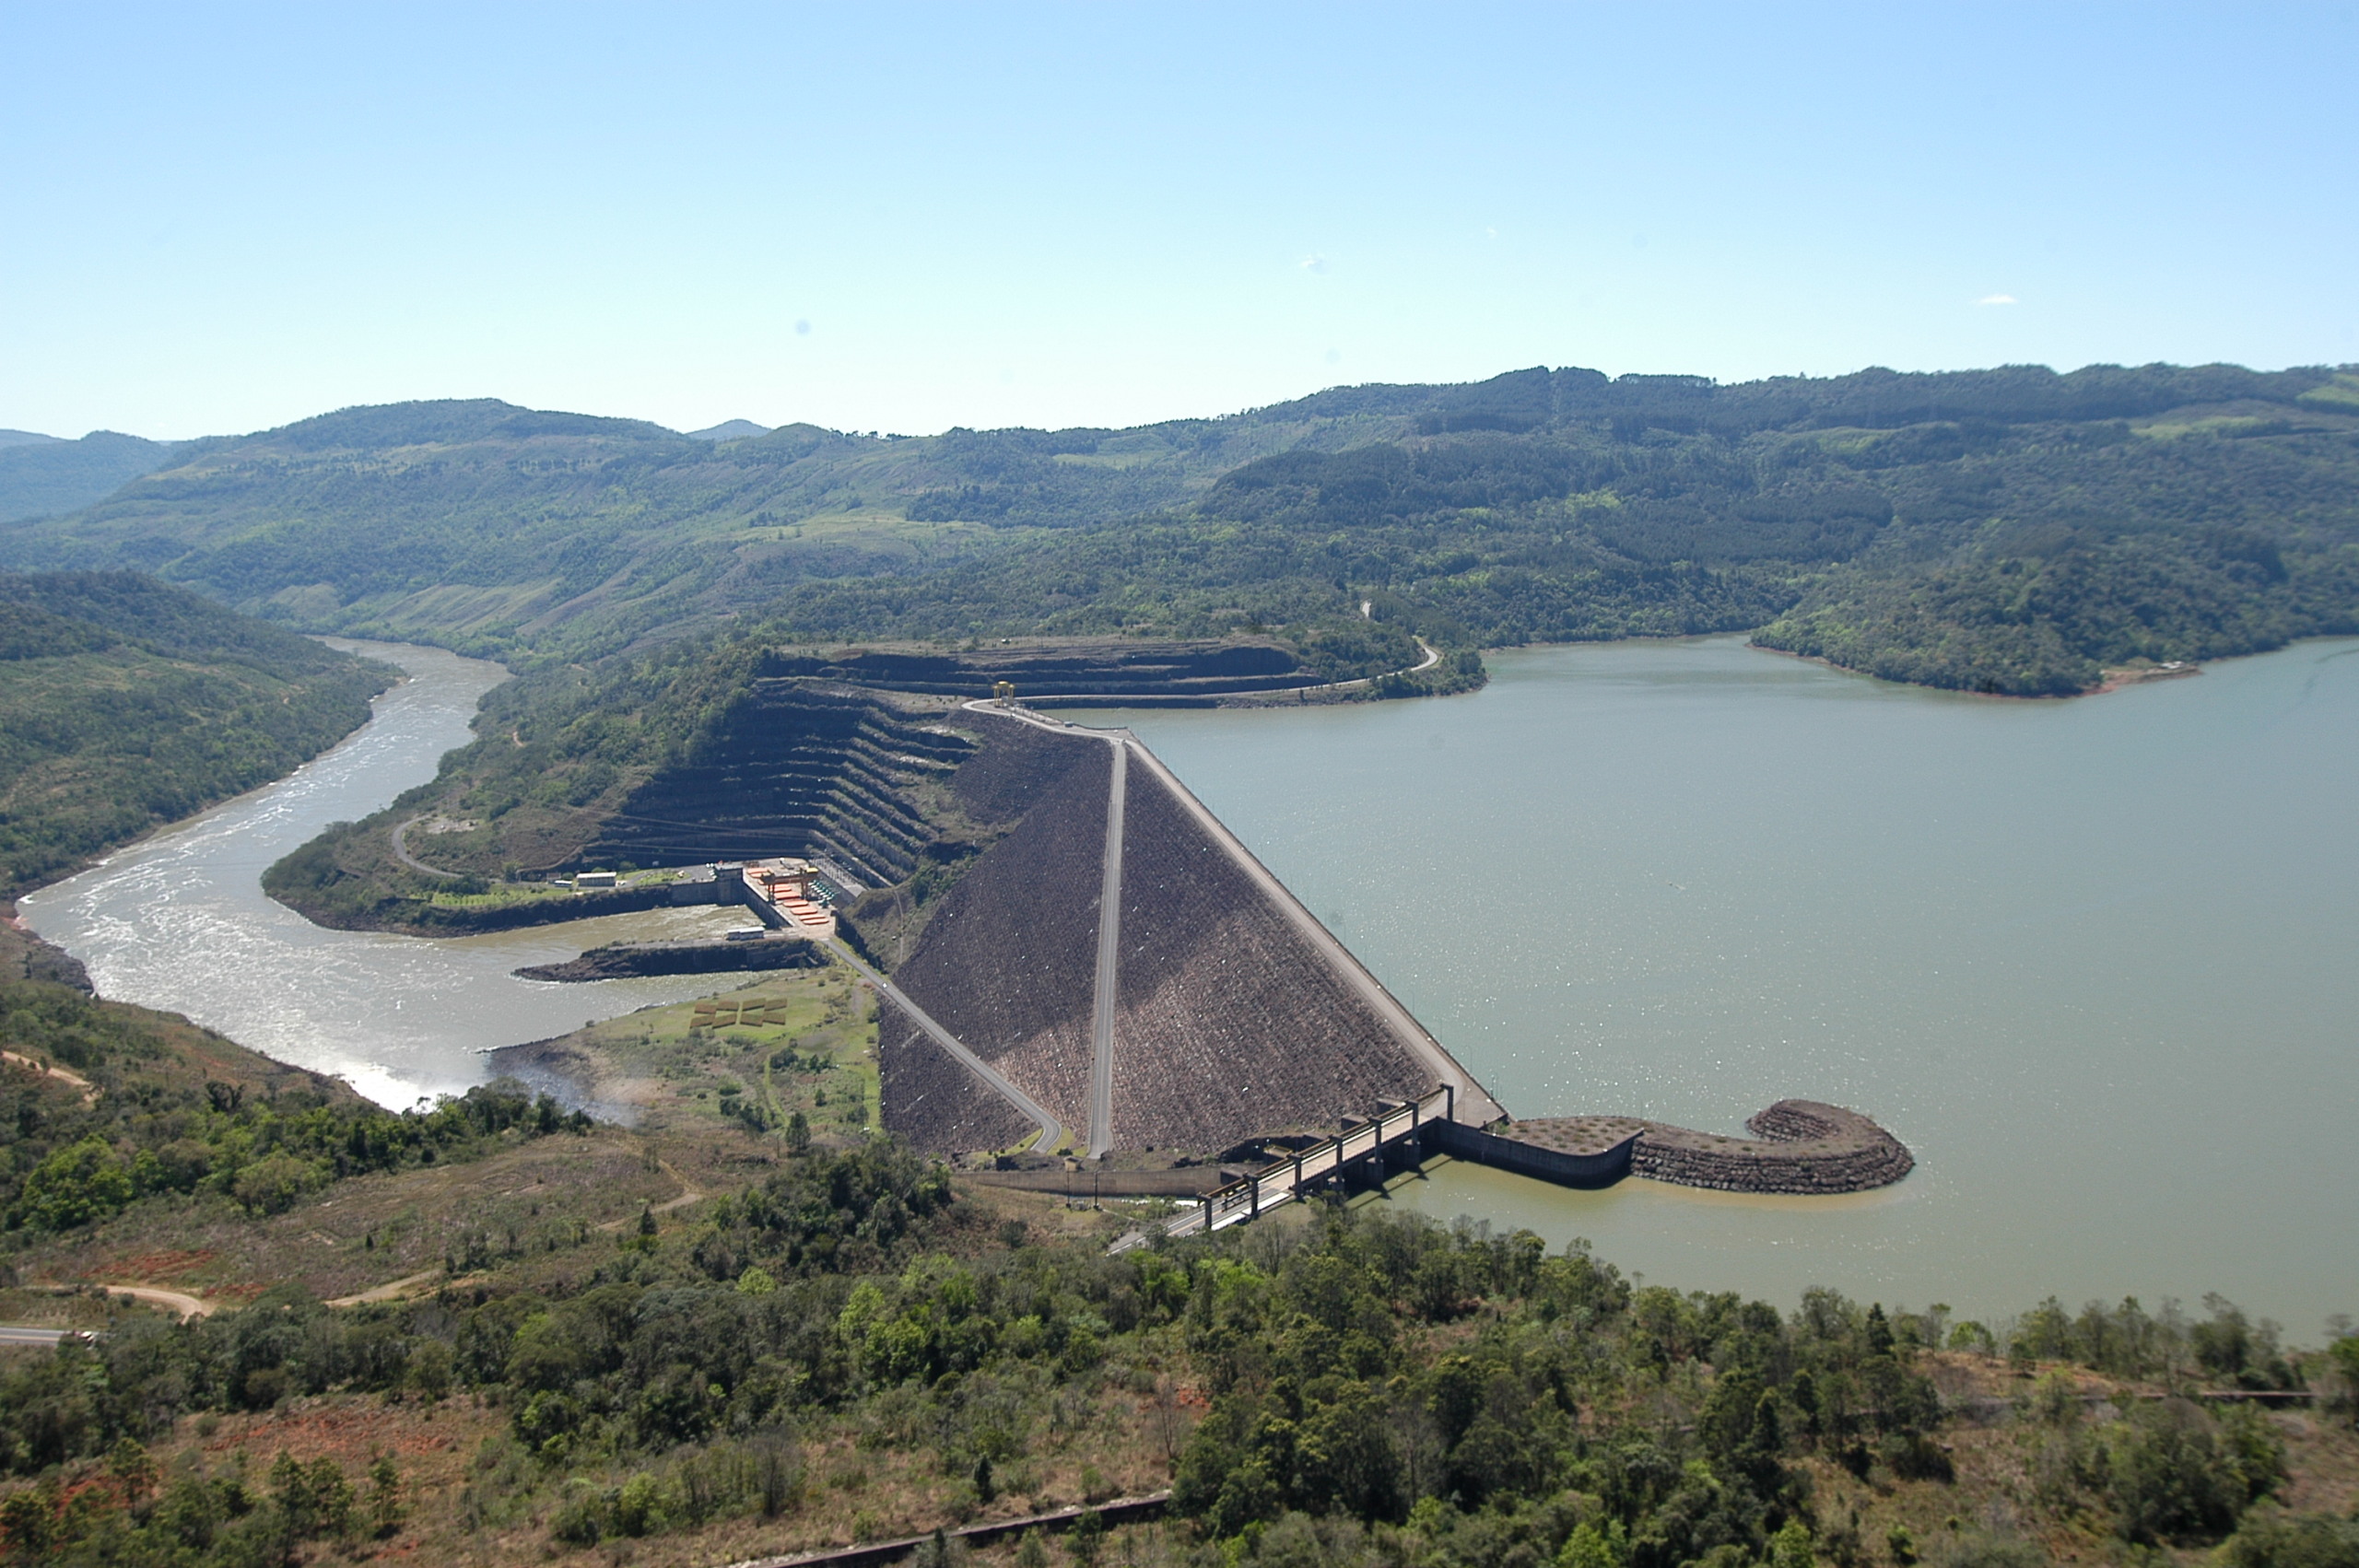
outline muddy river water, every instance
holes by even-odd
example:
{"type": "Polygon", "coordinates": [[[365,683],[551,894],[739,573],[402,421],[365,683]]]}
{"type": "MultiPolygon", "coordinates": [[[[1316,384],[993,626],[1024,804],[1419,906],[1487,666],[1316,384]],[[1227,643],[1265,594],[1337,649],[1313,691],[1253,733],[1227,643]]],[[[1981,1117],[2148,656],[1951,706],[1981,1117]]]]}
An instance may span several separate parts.
{"type": "MultiPolygon", "coordinates": [[[[1807,1284],[1988,1318],[2060,1296],[2197,1300],[2217,1290],[2314,1342],[2331,1313],[2359,1313],[2359,1265],[2349,1244],[2359,1140],[2359,641],[2321,641],[2088,700],[2014,703],[1884,685],[1712,638],[1506,653],[1488,690],[1464,698],[1286,711],[1126,712],[1121,714],[1517,1115],[1624,1112],[1726,1132],[1778,1096],[1826,1098],[1877,1117],[1915,1149],[1919,1169],[1896,1188],[1848,1199],[1739,1199],[1634,1182],[1574,1193],[1457,1164],[1398,1186],[1390,1202],[1592,1240],[1602,1256],[1663,1284],[1743,1290],[1789,1305],[1807,1284]]],[[[260,870],[334,820],[360,817],[430,775],[499,671],[428,649],[377,648],[410,673],[364,731],[297,773],[23,901],[29,923],[84,960],[105,994],[184,1012],[273,1055],[342,1074],[388,1104],[478,1081],[482,1051],[710,988],[692,978],[558,987],[509,974],[613,937],[731,924],[721,911],[682,910],[452,942],[321,930],[260,895],[260,870]]]]}
{"type": "Polygon", "coordinates": [[[451,941],[323,930],[263,895],[260,872],[334,821],[362,818],[434,774],[440,756],[471,739],[468,725],[483,695],[506,676],[500,666],[428,648],[337,641],[400,666],[407,678],[378,700],[373,720],[337,747],[280,780],[119,852],[88,872],[19,901],[19,913],[35,930],[83,960],[101,995],[182,1013],[278,1059],[343,1076],[380,1103],[405,1106],[420,1096],[461,1090],[487,1076],[482,1050],[544,1037],[652,1003],[702,995],[715,988],[693,977],[567,985],[516,979],[513,968],[561,960],[601,942],[716,930],[740,922],[720,908],[679,908],[451,941]]]}

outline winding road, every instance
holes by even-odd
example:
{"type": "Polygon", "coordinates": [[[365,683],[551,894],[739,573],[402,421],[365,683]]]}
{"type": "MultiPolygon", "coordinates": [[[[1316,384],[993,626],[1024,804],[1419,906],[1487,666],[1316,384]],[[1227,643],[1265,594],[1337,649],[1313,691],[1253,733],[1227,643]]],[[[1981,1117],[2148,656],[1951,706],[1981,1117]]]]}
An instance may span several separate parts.
{"type": "MultiPolygon", "coordinates": [[[[112,1296],[133,1299],[176,1313],[183,1318],[207,1317],[217,1309],[214,1304],[186,1293],[147,1285],[128,1284],[108,1284],[98,1287],[112,1296]]],[[[0,1346],[54,1346],[65,1340],[92,1331],[19,1325],[0,1325],[0,1346]]],[[[33,1284],[25,1288],[47,1292],[67,1292],[75,1287],[33,1284]]]]}
{"type": "Polygon", "coordinates": [[[398,824],[390,834],[391,848],[397,860],[410,870],[437,878],[458,880],[462,874],[433,867],[417,859],[408,848],[406,837],[409,829],[424,819],[414,817],[398,824]]]}

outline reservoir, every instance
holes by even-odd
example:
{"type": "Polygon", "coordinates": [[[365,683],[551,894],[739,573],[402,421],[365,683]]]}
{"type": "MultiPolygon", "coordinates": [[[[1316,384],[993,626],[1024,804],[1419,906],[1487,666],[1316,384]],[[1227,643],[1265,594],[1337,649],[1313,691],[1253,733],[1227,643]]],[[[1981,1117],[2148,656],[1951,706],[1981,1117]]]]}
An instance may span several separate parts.
{"type": "Polygon", "coordinates": [[[1395,1186],[1392,1203],[1592,1241],[1601,1256],[1659,1284],[1743,1291],[1790,1307],[1807,1285],[1983,1317],[2025,1310],[2045,1295],[2187,1303],[2216,1291],[2315,1344],[2330,1314],[2359,1312],[2359,1272],[2347,1244],[2359,1159],[2359,641],[2318,641],[2091,698],[2060,702],[1985,698],[1880,683],[1716,638],[1565,648],[1492,655],[1493,684],[1473,697],[1292,710],[1124,711],[1129,722],[1513,1113],[1527,1117],[1614,1111],[1728,1134],[1777,1097],[1820,1098],[1865,1111],[1909,1144],[1919,1164],[1898,1187],[1849,1199],[1740,1198],[1633,1181],[1593,1193],[1557,1189],[1462,1164],[1395,1186]]]}
{"type": "Polygon", "coordinates": [[[182,1014],[279,1059],[344,1077],[379,1103],[404,1107],[420,1096],[459,1092],[487,1076],[480,1050],[552,1036],[642,1006],[704,995],[715,987],[694,977],[566,985],[515,979],[514,967],[562,960],[602,942],[722,931],[739,920],[720,908],[677,908],[448,941],[323,930],[264,896],[258,882],[264,869],[334,822],[361,819],[434,775],[440,755],[467,741],[480,697],[507,676],[499,665],[428,648],[335,640],[334,644],[399,665],[407,678],[377,700],[373,720],[332,750],[282,779],[122,850],[85,872],[20,900],[19,914],[36,931],[84,961],[100,995],[182,1014]]]}
{"type": "MultiPolygon", "coordinates": [[[[1597,1193],[1563,1190],[1460,1164],[1396,1185],[1390,1202],[1593,1242],[1602,1257],[1661,1285],[1739,1290],[1790,1307],[1807,1285],[1989,1319],[2045,1297],[2199,1301],[2216,1290],[2315,1343],[2330,1314],[2359,1312],[2347,1233],[2359,1165],[2359,640],[2319,641],[2090,699],[2012,702],[1879,684],[1715,638],[1496,654],[1492,685],[1469,697],[1326,708],[1074,715],[1130,724],[1518,1116],[1620,1112],[1727,1133],[1777,1097],[1821,1098],[1864,1111],[1897,1133],[1919,1162],[1900,1186],[1848,1199],[1736,1198],[1633,1180],[1597,1193]]],[[[363,817],[432,774],[501,670],[430,649],[361,645],[408,672],[367,728],[286,779],[141,843],[19,905],[28,923],[85,961],[104,994],[185,1013],[274,1056],[338,1074],[389,1105],[480,1081],[481,1051],[734,982],[690,977],[554,986],[509,974],[618,937],[685,933],[735,923],[720,910],[680,909],[453,941],[321,930],[261,895],[261,870],[334,821],[363,817]]]]}

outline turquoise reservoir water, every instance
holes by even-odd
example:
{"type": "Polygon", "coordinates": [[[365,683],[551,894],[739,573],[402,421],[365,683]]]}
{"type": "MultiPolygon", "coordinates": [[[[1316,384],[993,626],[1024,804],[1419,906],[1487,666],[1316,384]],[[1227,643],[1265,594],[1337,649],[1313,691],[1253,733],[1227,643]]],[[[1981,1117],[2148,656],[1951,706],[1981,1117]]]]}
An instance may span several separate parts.
{"type": "Polygon", "coordinates": [[[1727,1132],[1781,1095],[1835,1100],[1878,1117],[1916,1151],[1917,1173],[1886,1192],[1838,1199],[1734,1199],[1637,1182],[1578,1194],[1456,1164],[1399,1188],[1392,1202],[1593,1240],[1602,1255],[1660,1283],[1743,1290],[1789,1305],[1806,1284],[1991,1317],[2046,1296],[2196,1300],[2216,1290],[2315,1341],[2330,1313],[2359,1313],[2359,1264],[2349,1243],[2359,1168],[2359,641],[2318,642],[2090,699],[2026,703],[1896,687],[1710,638],[1496,655],[1491,687],[1471,697],[1306,710],[1121,713],[1518,1116],[1619,1111],[1727,1132]]]}

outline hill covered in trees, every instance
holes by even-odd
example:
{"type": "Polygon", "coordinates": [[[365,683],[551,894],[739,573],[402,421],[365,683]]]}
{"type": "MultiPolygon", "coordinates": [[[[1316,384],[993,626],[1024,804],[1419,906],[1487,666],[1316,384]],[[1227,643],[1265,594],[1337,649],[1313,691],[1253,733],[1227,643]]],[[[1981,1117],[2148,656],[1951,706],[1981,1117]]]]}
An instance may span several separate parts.
{"type": "Polygon", "coordinates": [[[0,431],[0,525],[74,510],[103,499],[129,480],[160,467],[170,459],[171,446],[111,431],[97,431],[71,442],[21,431],[0,431]]]}
{"type": "Polygon", "coordinates": [[[333,650],[285,628],[237,614],[196,593],[130,572],[0,573],[0,899],[9,899],[156,825],[185,816],[278,777],[331,745],[368,719],[370,699],[395,678],[389,668],[333,650]]]}
{"type": "Polygon", "coordinates": [[[2359,628],[2359,374],[2321,368],[2274,372],[2161,366],[1787,378],[1724,387],[1700,378],[1531,369],[1469,385],[1347,387],[1246,414],[1122,429],[957,431],[907,440],[791,426],[737,440],[701,440],[640,423],[457,402],[348,410],[258,435],[194,443],[91,509],[0,532],[0,558],[28,565],[137,565],[297,626],[422,638],[523,660],[577,658],[731,619],[770,638],[845,641],[1039,635],[1215,636],[1242,628],[1301,638],[1365,616],[1453,647],[1756,628],[1758,641],[1902,680],[2028,696],[2087,690],[2106,665],[2250,652],[2297,636],[2359,628]]]}

